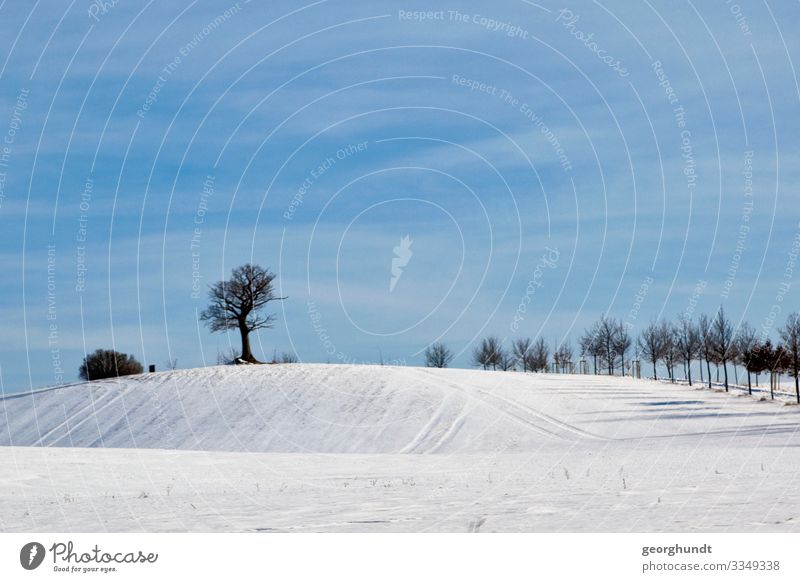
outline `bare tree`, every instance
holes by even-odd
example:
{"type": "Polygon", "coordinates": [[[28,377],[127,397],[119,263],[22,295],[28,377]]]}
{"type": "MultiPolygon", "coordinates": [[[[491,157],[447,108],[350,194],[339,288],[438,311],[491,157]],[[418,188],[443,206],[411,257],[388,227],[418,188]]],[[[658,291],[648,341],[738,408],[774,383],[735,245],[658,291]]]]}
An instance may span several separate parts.
{"type": "Polygon", "coordinates": [[[752,395],[751,373],[757,366],[752,365],[755,361],[755,355],[754,351],[757,345],[757,337],[755,329],[745,321],[740,327],[735,341],[737,349],[736,349],[738,360],[744,367],[747,372],[748,393],[752,395]]]}
{"type": "Polygon", "coordinates": [[[529,351],[528,367],[535,372],[546,371],[548,364],[550,355],[547,343],[543,338],[539,338],[529,351]]]}
{"type": "Polygon", "coordinates": [[[674,326],[670,323],[666,321],[662,321],[658,328],[658,332],[661,338],[661,347],[662,345],[661,357],[667,370],[671,382],[675,382],[674,366],[680,355],[676,347],[675,340],[674,326]]]}
{"type": "Polygon", "coordinates": [[[473,365],[482,367],[486,371],[491,364],[492,357],[487,347],[487,340],[483,339],[473,350],[472,355],[472,361],[473,365]]]}
{"type": "Polygon", "coordinates": [[[595,340],[598,344],[601,361],[604,362],[608,375],[613,375],[614,373],[617,352],[616,348],[617,340],[618,326],[614,319],[603,316],[597,324],[596,329],[595,340]]]}
{"type": "Polygon", "coordinates": [[[490,336],[488,339],[488,345],[490,357],[490,361],[495,371],[499,366],[502,370],[502,366],[506,358],[506,353],[501,340],[495,336],[490,336]]]}
{"type": "Polygon", "coordinates": [[[738,385],[738,364],[739,364],[741,355],[739,351],[739,344],[737,340],[738,332],[734,332],[734,334],[728,352],[728,359],[732,366],[734,374],[734,386],[738,385]]]}
{"type": "Polygon", "coordinates": [[[601,346],[597,339],[598,335],[597,324],[596,322],[591,328],[586,330],[580,340],[580,348],[583,354],[587,354],[593,358],[593,373],[598,374],[598,359],[601,353],[601,346]]]}
{"type": "Polygon", "coordinates": [[[710,365],[715,353],[715,344],[711,321],[707,315],[703,314],[698,318],[698,333],[700,341],[700,357],[705,360],[707,369],[708,381],[708,386],[710,389],[712,385],[711,370],[710,365]]]}
{"type": "Polygon", "coordinates": [[[630,348],[633,342],[626,325],[621,321],[618,326],[615,344],[615,348],[616,354],[620,357],[621,371],[621,375],[625,376],[625,365],[626,355],[630,348]]]}
{"type": "Polygon", "coordinates": [[[523,372],[527,372],[530,359],[529,353],[532,346],[532,340],[529,338],[520,338],[513,341],[512,346],[513,354],[517,361],[523,365],[523,372]]]}
{"type": "Polygon", "coordinates": [[[502,348],[501,347],[497,361],[497,365],[500,369],[504,371],[508,371],[514,369],[515,365],[517,361],[513,354],[502,348]]]}
{"type": "MultiPolygon", "coordinates": [[[[756,345],[754,349],[754,357],[755,363],[753,364],[758,386],[758,375],[763,372],[769,371],[771,373],[780,373],[786,366],[786,350],[782,345],[774,346],[768,337],[764,342],[756,345]]],[[[772,399],[774,399],[774,393],[771,385],[770,390],[772,399]]]]}
{"type": "MultiPolygon", "coordinates": [[[[791,372],[791,356],[788,349],[783,344],[779,344],[772,349],[768,363],[768,368],[771,373],[779,375],[783,373],[791,372]]],[[[771,396],[774,400],[774,392],[772,382],[771,385],[771,396]]]]}
{"type": "Polygon", "coordinates": [[[681,316],[678,324],[675,328],[675,346],[685,366],[687,379],[690,387],[692,385],[691,366],[693,361],[698,355],[700,347],[700,339],[698,331],[689,318],[685,316],[681,316]]]}
{"type": "Polygon", "coordinates": [[[496,336],[490,336],[480,341],[482,342],[473,350],[473,363],[487,369],[490,365],[494,371],[502,361],[503,353],[501,342],[496,336]]]}
{"type": "Polygon", "coordinates": [[[437,342],[428,347],[424,352],[425,362],[427,367],[446,368],[452,362],[454,355],[443,343],[437,342]]]}
{"type": "Polygon", "coordinates": [[[714,352],[723,367],[724,375],[724,384],[726,392],[728,391],[728,382],[727,363],[731,358],[731,350],[734,340],[734,334],[732,324],[725,316],[723,308],[721,306],[712,324],[714,352]]]}
{"type": "Polygon", "coordinates": [[[638,344],[644,358],[652,363],[653,367],[653,380],[657,379],[657,364],[663,356],[664,346],[663,336],[661,332],[660,326],[656,321],[652,321],[642,332],[638,340],[638,344]]]}
{"type": "Polygon", "coordinates": [[[176,370],[178,365],[178,359],[176,358],[171,358],[167,360],[165,364],[165,368],[169,370],[176,370]]]}
{"type": "Polygon", "coordinates": [[[239,329],[242,346],[241,360],[252,363],[258,363],[251,350],[249,336],[252,331],[274,327],[275,314],[261,315],[261,311],[269,302],[287,299],[275,294],[273,283],[276,275],[258,265],[246,264],[233,269],[230,280],[218,281],[209,287],[210,305],[200,314],[200,320],[205,322],[212,332],[239,329]]]}
{"type": "Polygon", "coordinates": [[[771,349],[771,343],[768,339],[766,342],[762,343],[756,340],[751,349],[745,365],[747,369],[748,373],[753,373],[756,377],[756,386],[759,387],[759,375],[768,369],[769,356],[764,352],[769,352],[771,349]]]}
{"type": "Polygon", "coordinates": [[[562,373],[566,373],[569,371],[569,367],[572,361],[573,351],[569,340],[565,340],[561,344],[557,346],[553,354],[554,365],[561,370],[562,373]]]}
{"type": "Polygon", "coordinates": [[[793,312],[788,316],[784,327],[780,329],[780,334],[786,355],[786,367],[795,380],[795,384],[797,403],[800,404],[800,314],[793,312]]]}

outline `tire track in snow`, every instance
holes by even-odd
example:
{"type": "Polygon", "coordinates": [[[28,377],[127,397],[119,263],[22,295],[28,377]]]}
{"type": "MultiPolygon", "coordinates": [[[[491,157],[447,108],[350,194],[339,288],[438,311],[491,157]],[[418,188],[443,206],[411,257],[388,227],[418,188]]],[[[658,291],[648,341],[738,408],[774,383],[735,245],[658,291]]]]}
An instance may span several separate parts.
{"type": "Polygon", "coordinates": [[[472,412],[479,404],[486,406],[503,415],[546,437],[566,440],[563,436],[544,428],[524,417],[485,399],[477,397],[472,392],[455,383],[443,380],[424,370],[419,370],[428,380],[433,379],[432,385],[438,388],[445,386],[451,389],[450,393],[445,395],[434,413],[429,420],[408,444],[399,451],[399,453],[410,453],[417,452],[425,454],[435,453],[452,440],[472,412]],[[464,398],[464,404],[458,414],[447,425],[443,419],[450,407],[449,402],[454,400],[456,393],[464,398]],[[444,431],[432,444],[427,444],[435,438],[434,434],[444,431]]]}
{"type": "MultiPolygon", "coordinates": [[[[499,406],[495,403],[490,402],[488,399],[478,397],[471,392],[483,392],[476,388],[466,389],[462,386],[456,383],[436,378],[436,382],[440,385],[445,385],[464,395],[468,399],[486,406],[525,426],[529,429],[548,437],[564,440],[568,440],[564,436],[549,430],[514,412],[508,409],[508,407],[499,406]]],[[[428,376],[432,376],[427,370],[418,370],[422,373],[428,376]]],[[[489,394],[484,392],[485,395],[489,394]]]]}
{"type": "Polygon", "coordinates": [[[461,428],[469,415],[475,407],[474,405],[474,401],[467,400],[461,410],[459,414],[450,425],[448,429],[436,443],[424,452],[429,453],[436,453],[445,445],[451,441],[461,428]]]}
{"type": "MultiPolygon", "coordinates": [[[[97,399],[92,399],[91,403],[74,413],[65,418],[65,420],[42,435],[40,437],[33,446],[44,446],[43,442],[62,428],[68,428],[67,433],[57,438],[45,446],[52,447],[65,438],[71,435],[73,431],[93,419],[97,419],[97,414],[108,408],[124,396],[127,391],[125,386],[122,386],[118,394],[112,397],[112,390],[108,389],[97,399]],[[74,424],[71,423],[80,416],[84,416],[74,424]],[[97,407],[98,402],[102,402],[102,406],[97,407]],[[92,414],[83,415],[90,411],[92,414]]],[[[102,439],[102,431],[98,430],[102,439]]]]}
{"type": "Polygon", "coordinates": [[[592,433],[579,428],[514,400],[476,388],[476,391],[488,397],[500,400],[525,412],[549,423],[561,429],[585,438],[606,441],[613,439],[592,433]]]}
{"type": "MultiPolygon", "coordinates": [[[[474,399],[479,401],[545,435],[565,440],[572,440],[560,432],[554,432],[540,425],[535,421],[543,421],[552,428],[569,433],[578,437],[604,441],[615,440],[591,433],[518,402],[473,386],[468,389],[451,381],[437,378],[437,382],[451,387],[474,399]]],[[[418,370],[423,374],[432,376],[428,370],[418,370]]]]}
{"type": "Polygon", "coordinates": [[[401,454],[414,452],[420,446],[428,440],[429,436],[434,430],[438,424],[448,406],[448,402],[453,398],[452,393],[443,396],[439,405],[429,419],[412,440],[397,452],[401,454]]]}

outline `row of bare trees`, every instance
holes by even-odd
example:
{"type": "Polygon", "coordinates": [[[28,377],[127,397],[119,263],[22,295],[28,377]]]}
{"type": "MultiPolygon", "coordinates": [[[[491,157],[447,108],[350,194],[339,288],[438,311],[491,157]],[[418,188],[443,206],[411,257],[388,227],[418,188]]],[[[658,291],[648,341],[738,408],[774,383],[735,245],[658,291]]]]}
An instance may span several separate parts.
{"type": "Polygon", "coordinates": [[[722,309],[712,318],[702,314],[696,323],[683,316],[675,323],[664,321],[653,321],[643,331],[638,341],[638,346],[643,357],[653,365],[653,377],[657,377],[657,364],[662,363],[666,369],[670,379],[675,381],[675,365],[683,364],[685,378],[692,384],[691,367],[694,361],[700,362],[701,382],[705,381],[702,374],[705,367],[709,388],[712,382],[711,365],[722,369],[724,388],[729,391],[728,364],[732,365],[737,384],[738,366],[743,367],[747,373],[748,390],[752,395],[752,376],[767,372],[789,375],[794,378],[796,397],[800,404],[800,314],[795,312],[789,315],[783,327],[778,330],[782,342],[774,346],[770,339],[761,337],[752,326],[744,321],[736,330],[722,309]]]}
{"type": "MultiPolygon", "coordinates": [[[[509,349],[505,348],[501,340],[496,336],[489,336],[479,341],[472,353],[472,364],[487,370],[505,370],[518,369],[524,372],[542,372],[546,371],[551,360],[550,348],[542,337],[535,342],[530,338],[519,338],[513,341],[509,349]]],[[[424,355],[426,366],[441,368],[447,367],[455,356],[443,343],[437,342],[427,348],[424,355]]],[[[554,348],[552,355],[552,360],[556,367],[564,371],[568,371],[568,366],[572,363],[573,351],[568,341],[554,348]]]]}
{"type": "MultiPolygon", "coordinates": [[[[696,323],[686,316],[679,317],[676,322],[652,321],[634,340],[626,323],[605,316],[584,332],[579,341],[580,358],[582,362],[592,360],[594,373],[623,374],[640,357],[652,364],[653,378],[658,378],[658,366],[663,364],[670,380],[676,381],[675,369],[682,365],[685,379],[693,385],[692,364],[699,363],[700,381],[712,386],[712,364],[717,371],[717,378],[721,367],[725,389],[729,390],[728,366],[732,365],[735,381],[738,385],[738,367],[743,367],[747,373],[747,389],[752,395],[752,377],[767,372],[789,375],[794,378],[796,397],[800,404],[800,314],[792,312],[779,332],[781,342],[775,346],[769,338],[762,339],[753,327],[745,322],[735,328],[721,307],[714,317],[701,314],[696,323]]],[[[507,350],[498,336],[489,336],[479,341],[472,353],[472,364],[487,370],[520,370],[524,372],[544,372],[551,361],[556,371],[573,372],[573,350],[568,340],[558,344],[552,352],[544,339],[517,338],[507,350]]],[[[426,366],[446,368],[455,356],[443,343],[435,343],[425,351],[426,366]]]]}
{"type": "Polygon", "coordinates": [[[633,342],[627,325],[612,318],[604,316],[586,331],[579,341],[582,358],[591,358],[595,375],[602,370],[606,371],[608,375],[614,375],[617,370],[624,374],[626,359],[631,349],[633,342]]]}
{"type": "MultiPolygon", "coordinates": [[[[546,371],[550,358],[550,349],[546,342],[541,338],[534,342],[531,338],[520,338],[513,341],[510,350],[504,348],[501,341],[495,336],[490,336],[480,341],[472,354],[472,363],[485,369],[501,370],[520,369],[524,372],[541,372],[546,371]]],[[[556,360],[559,356],[559,349],[552,354],[556,360]]]]}

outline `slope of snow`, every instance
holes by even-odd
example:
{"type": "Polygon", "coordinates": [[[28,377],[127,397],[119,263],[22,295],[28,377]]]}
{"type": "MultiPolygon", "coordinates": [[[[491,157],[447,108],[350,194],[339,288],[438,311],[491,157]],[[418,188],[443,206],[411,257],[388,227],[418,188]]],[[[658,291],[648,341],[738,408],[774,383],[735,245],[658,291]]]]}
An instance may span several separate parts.
{"type": "Polygon", "coordinates": [[[297,364],[276,366],[220,367],[145,375],[6,396],[0,400],[0,445],[0,469],[0,531],[800,531],[800,410],[793,406],[699,388],[623,378],[384,367],[297,364]]]}
{"type": "Polygon", "coordinates": [[[627,378],[595,376],[541,375],[463,370],[434,370],[421,368],[298,364],[273,366],[216,367],[168,372],[81,384],[0,398],[0,445],[149,448],[225,451],[352,453],[431,453],[528,451],[558,443],[702,436],[703,440],[732,437],[769,438],[793,431],[798,418],[795,408],[709,391],[627,378]]]}

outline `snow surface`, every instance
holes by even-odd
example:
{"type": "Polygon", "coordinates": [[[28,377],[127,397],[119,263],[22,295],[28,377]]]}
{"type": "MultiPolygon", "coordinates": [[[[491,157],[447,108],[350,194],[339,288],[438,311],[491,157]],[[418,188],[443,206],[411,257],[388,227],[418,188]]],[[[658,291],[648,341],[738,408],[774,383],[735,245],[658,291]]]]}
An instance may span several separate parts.
{"type": "Polygon", "coordinates": [[[6,396],[0,400],[0,452],[0,531],[800,531],[800,410],[796,407],[713,390],[628,378],[393,367],[291,364],[272,366],[209,367],[93,382],[6,396]]]}

